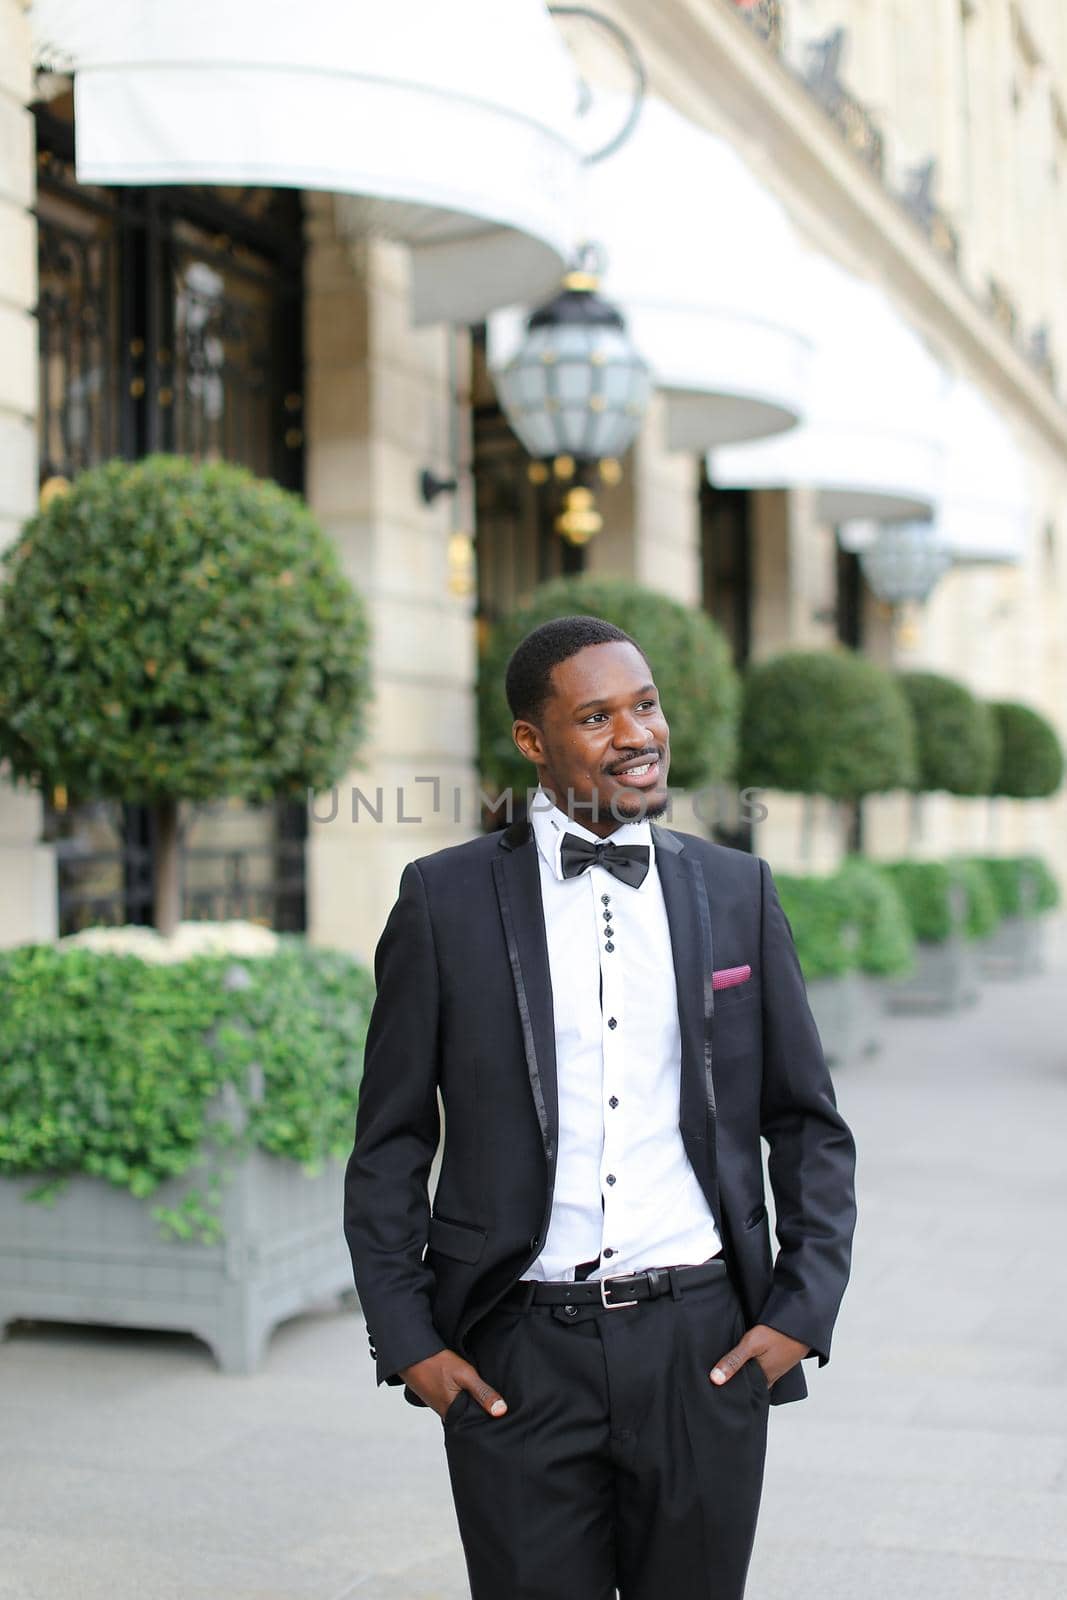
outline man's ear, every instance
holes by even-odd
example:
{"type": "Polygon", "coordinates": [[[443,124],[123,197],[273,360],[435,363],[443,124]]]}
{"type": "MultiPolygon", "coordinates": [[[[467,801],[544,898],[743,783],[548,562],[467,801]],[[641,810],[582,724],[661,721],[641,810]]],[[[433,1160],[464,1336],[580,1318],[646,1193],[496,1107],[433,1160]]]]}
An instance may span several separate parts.
{"type": "Polygon", "coordinates": [[[544,765],[544,742],[540,731],[534,723],[516,718],[512,728],[512,737],[521,754],[534,765],[544,765]]]}

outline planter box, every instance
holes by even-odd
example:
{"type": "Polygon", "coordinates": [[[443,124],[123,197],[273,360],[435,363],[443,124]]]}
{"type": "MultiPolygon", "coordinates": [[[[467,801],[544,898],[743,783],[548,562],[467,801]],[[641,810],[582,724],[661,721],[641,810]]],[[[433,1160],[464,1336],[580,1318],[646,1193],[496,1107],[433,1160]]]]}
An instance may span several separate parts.
{"type": "Polygon", "coordinates": [[[875,1055],[881,1050],[884,1040],[889,997],[894,987],[901,980],[867,973],[859,973],[859,1001],[857,1031],[859,1054],[865,1058],[875,1055]]]}
{"type": "Polygon", "coordinates": [[[916,948],[916,970],[908,976],[893,981],[886,1000],[889,1012],[948,1011],[960,1009],[975,1002],[980,994],[973,944],[957,934],[944,942],[936,943],[920,941],[916,948]]]}
{"type": "Polygon", "coordinates": [[[1004,918],[991,935],[981,942],[978,951],[979,969],[984,976],[1010,978],[1029,976],[1045,970],[1045,945],[1046,919],[1041,916],[1010,916],[1004,918]]]}
{"type": "Polygon", "coordinates": [[[808,998],[828,1063],[832,1066],[843,1066],[856,1057],[860,1049],[859,1025],[862,1002],[859,973],[849,972],[839,977],[814,979],[806,984],[808,998]]]}
{"type": "Polygon", "coordinates": [[[146,1202],[98,1178],[75,1175],[50,1206],[22,1198],[41,1183],[40,1177],[0,1178],[0,1330],[17,1317],[188,1331],[207,1342],[225,1372],[250,1373],[256,1369],[273,1328],[314,1302],[352,1289],[351,1267],[342,1227],[343,1161],[331,1161],[317,1177],[307,1177],[298,1164],[252,1150],[224,1181],[220,1214],[225,1238],[215,1245],[164,1239],[149,1212],[152,1204],[176,1205],[188,1189],[205,1187],[205,1165],[161,1185],[146,1202]]]}

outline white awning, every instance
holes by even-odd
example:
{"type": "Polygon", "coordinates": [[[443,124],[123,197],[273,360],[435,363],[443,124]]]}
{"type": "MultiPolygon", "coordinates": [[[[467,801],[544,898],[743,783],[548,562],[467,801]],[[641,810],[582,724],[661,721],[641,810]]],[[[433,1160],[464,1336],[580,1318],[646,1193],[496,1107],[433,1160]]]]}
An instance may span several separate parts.
{"type": "MultiPolygon", "coordinates": [[[[936,514],[930,526],[937,543],[948,551],[955,565],[1014,564],[1024,558],[1031,511],[1025,458],[995,407],[971,383],[956,377],[949,386],[940,422],[944,448],[942,485],[936,514]]],[[[877,539],[879,525],[869,520],[847,522],[839,528],[839,541],[843,548],[859,554],[877,539]]]]}
{"type": "MultiPolygon", "coordinates": [[[[617,152],[590,168],[580,226],[582,237],[603,247],[606,259],[601,290],[623,312],[635,344],[651,367],[655,385],[665,396],[668,447],[698,451],[730,441],[762,438],[793,426],[804,411],[810,348],[800,312],[781,291],[801,250],[783,209],[725,142],[711,135],[656,98],[646,99],[633,134],[617,152]]],[[[489,361],[496,370],[507,363],[522,332],[523,315],[515,310],[490,320],[489,361]]]]}
{"type": "Polygon", "coordinates": [[[956,563],[1019,562],[1024,554],[1029,516],[1029,499],[1024,456],[998,412],[972,384],[958,379],[952,384],[946,407],[944,485],[937,521],[938,530],[956,563]]]}
{"type": "Polygon", "coordinates": [[[717,486],[741,488],[810,486],[818,491],[818,515],[833,524],[864,517],[880,521],[921,520],[932,516],[939,499],[942,475],[941,435],[946,374],[880,291],[820,256],[807,256],[792,285],[781,283],[780,292],[808,305],[815,346],[808,418],[798,429],[777,439],[715,450],[708,458],[708,475],[717,486]]]}
{"type": "Polygon", "coordinates": [[[81,0],[34,0],[32,13],[39,57],[74,66],[77,177],[88,184],[250,184],[338,193],[344,228],[399,238],[415,247],[414,307],[417,320],[477,320],[493,307],[549,291],[572,247],[580,159],[573,131],[577,97],[577,72],[542,0],[343,0],[81,0]]]}

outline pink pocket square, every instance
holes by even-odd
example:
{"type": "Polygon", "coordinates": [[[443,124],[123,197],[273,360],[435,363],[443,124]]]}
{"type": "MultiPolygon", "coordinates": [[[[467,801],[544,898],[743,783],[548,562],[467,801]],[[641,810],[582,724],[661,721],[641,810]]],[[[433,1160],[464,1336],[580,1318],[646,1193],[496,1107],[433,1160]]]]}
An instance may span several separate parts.
{"type": "Polygon", "coordinates": [[[718,991],[736,986],[745,982],[751,977],[751,966],[747,964],[741,966],[716,970],[712,975],[712,986],[714,991],[718,991]]]}

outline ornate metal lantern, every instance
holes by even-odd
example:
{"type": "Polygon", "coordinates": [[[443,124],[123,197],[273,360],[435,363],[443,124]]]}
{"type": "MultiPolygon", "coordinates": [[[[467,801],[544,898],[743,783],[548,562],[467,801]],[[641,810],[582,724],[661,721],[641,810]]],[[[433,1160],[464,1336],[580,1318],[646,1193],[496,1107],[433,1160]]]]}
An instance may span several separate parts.
{"type": "MultiPolygon", "coordinates": [[[[605,482],[618,481],[618,461],[636,436],[648,405],[651,383],[649,367],[633,346],[620,312],[597,293],[599,262],[594,248],[585,246],[577,266],[565,277],[559,294],[531,314],[522,344],[496,377],[497,396],[510,425],[534,461],[533,476],[547,477],[549,462],[558,480],[587,479],[597,470],[605,482]]],[[[583,543],[599,529],[600,517],[592,508],[592,494],[587,482],[574,482],[556,527],[574,543],[583,543]]]]}
{"type": "Polygon", "coordinates": [[[869,542],[859,548],[859,560],[865,579],[876,596],[892,608],[895,642],[902,651],[910,651],[919,643],[920,635],[917,612],[952,562],[950,550],[932,522],[880,523],[869,542]]]}
{"type": "Polygon", "coordinates": [[[866,581],[877,597],[895,606],[925,601],[953,561],[949,550],[938,538],[934,523],[887,523],[880,526],[872,542],[860,551],[859,559],[866,581]]]}

